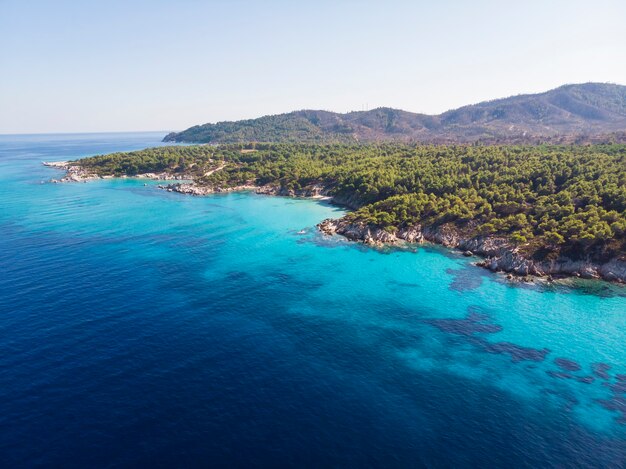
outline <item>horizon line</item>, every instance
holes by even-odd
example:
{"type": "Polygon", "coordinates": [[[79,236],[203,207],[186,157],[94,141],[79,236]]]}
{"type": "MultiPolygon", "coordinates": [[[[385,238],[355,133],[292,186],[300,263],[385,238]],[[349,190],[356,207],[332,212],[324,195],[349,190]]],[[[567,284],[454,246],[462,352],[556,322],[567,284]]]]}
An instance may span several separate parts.
{"type": "Polygon", "coordinates": [[[435,114],[407,110],[390,106],[377,106],[372,108],[351,110],[343,112],[317,108],[306,108],[294,109],[277,113],[258,115],[255,117],[246,117],[234,120],[218,120],[211,122],[197,123],[180,130],[132,130],[116,131],[112,130],[100,131],[81,131],[37,132],[18,132],[4,133],[0,132],[0,136],[19,136],[52,135],[93,134],[134,133],[155,133],[159,132],[172,133],[178,133],[187,130],[192,127],[199,126],[259,119],[265,117],[270,117],[306,111],[323,112],[327,112],[335,114],[346,114],[368,112],[374,111],[380,109],[387,109],[432,117],[436,117],[452,111],[485,103],[491,103],[512,98],[540,95],[566,87],[571,86],[598,85],[610,85],[624,87],[626,86],[616,82],[608,81],[587,81],[583,82],[569,82],[543,91],[533,92],[523,92],[502,97],[498,97],[461,105],[461,106],[450,108],[442,112],[435,114]]]}
{"type": "Polygon", "coordinates": [[[160,133],[181,132],[178,130],[134,130],[112,131],[106,130],[108,131],[70,131],[48,132],[23,132],[1,133],[0,131],[0,136],[35,136],[39,135],[43,136],[48,135],[75,135],[82,134],[80,135],[89,134],[111,134],[134,133],[160,133]]]}

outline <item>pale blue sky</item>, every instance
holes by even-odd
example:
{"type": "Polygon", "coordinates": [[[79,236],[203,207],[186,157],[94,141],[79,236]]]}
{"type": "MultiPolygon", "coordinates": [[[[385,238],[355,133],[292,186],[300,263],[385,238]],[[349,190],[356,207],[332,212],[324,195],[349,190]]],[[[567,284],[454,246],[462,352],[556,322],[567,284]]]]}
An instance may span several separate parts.
{"type": "Polygon", "coordinates": [[[254,117],[306,108],[346,111],[386,106],[433,114],[466,104],[513,94],[543,91],[567,83],[596,81],[626,84],[626,3],[622,0],[436,1],[210,1],[188,0],[166,1],[72,1],[0,0],[0,133],[141,130],[177,130],[201,123],[254,117]]]}

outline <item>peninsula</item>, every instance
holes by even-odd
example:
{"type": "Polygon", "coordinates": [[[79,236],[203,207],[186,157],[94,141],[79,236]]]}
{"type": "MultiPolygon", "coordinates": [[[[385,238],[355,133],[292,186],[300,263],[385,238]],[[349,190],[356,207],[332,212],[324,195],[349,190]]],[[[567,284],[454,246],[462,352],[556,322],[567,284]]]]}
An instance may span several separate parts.
{"type": "Polygon", "coordinates": [[[80,180],[98,177],[146,177],[189,180],[161,186],[166,190],[196,195],[237,190],[253,190],[265,194],[302,197],[327,196],[335,203],[350,207],[352,211],[338,220],[324,220],[318,226],[321,231],[374,245],[433,242],[485,258],[478,263],[492,270],[524,276],[577,276],[626,282],[626,144],[505,146],[449,145],[444,146],[398,143],[347,144],[323,144],[247,143],[249,144],[174,146],[96,156],[59,164],[69,172],[65,180],[80,180]]]}

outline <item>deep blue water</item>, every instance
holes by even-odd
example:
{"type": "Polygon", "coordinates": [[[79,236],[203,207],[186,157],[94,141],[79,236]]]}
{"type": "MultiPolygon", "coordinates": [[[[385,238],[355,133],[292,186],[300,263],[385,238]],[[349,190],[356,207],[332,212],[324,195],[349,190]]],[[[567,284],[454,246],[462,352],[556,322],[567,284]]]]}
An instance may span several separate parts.
{"type": "Polygon", "coordinates": [[[60,172],[41,166],[41,162],[158,145],[161,133],[0,136],[0,467],[298,466],[471,467],[626,467],[626,290],[599,282],[582,282],[575,286],[513,286],[447,250],[423,247],[414,251],[377,251],[316,233],[314,225],[325,217],[342,215],[341,209],[312,201],[239,194],[194,198],[160,191],[154,182],[115,179],[73,184],[46,183],[60,172]]]}

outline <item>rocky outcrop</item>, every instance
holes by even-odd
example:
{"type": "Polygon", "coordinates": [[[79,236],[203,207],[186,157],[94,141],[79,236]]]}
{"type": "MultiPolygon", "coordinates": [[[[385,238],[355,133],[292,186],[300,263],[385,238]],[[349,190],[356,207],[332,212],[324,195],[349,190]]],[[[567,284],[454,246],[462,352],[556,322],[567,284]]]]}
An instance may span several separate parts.
{"type": "Polygon", "coordinates": [[[57,162],[43,162],[43,165],[57,169],[66,170],[66,174],[60,179],[51,179],[51,182],[55,183],[66,182],[83,182],[99,178],[99,176],[79,166],[66,161],[61,161],[57,162]]]}
{"type": "Polygon", "coordinates": [[[488,258],[477,264],[495,271],[510,272],[519,275],[552,276],[574,276],[589,279],[600,278],[605,280],[626,283],[626,260],[620,259],[612,259],[606,262],[599,261],[589,258],[578,260],[574,260],[564,256],[560,256],[552,260],[536,260],[528,259],[512,250],[503,252],[502,255],[488,258]]]}
{"type": "Polygon", "coordinates": [[[184,194],[193,195],[207,195],[215,192],[213,189],[206,186],[201,186],[191,183],[183,184],[185,183],[175,183],[177,184],[160,185],[157,187],[165,190],[169,192],[176,192],[184,194]]]}
{"type": "Polygon", "coordinates": [[[466,237],[451,225],[432,226],[422,227],[420,224],[391,232],[365,223],[354,222],[345,219],[326,219],[317,226],[321,231],[329,235],[338,234],[352,240],[375,246],[431,242],[483,257],[477,264],[490,270],[510,273],[519,276],[575,276],[585,278],[600,278],[611,281],[626,283],[626,259],[612,259],[602,262],[589,257],[575,260],[564,256],[557,256],[553,259],[531,259],[522,254],[518,247],[509,242],[506,238],[487,236],[466,237]]]}
{"type": "MultiPolygon", "coordinates": [[[[73,164],[74,162],[60,161],[58,162],[43,162],[43,165],[57,169],[63,170],[67,173],[60,179],[50,179],[54,183],[77,182],[84,182],[97,179],[105,179],[115,177],[112,175],[99,175],[79,165],[73,164]]],[[[157,180],[190,180],[193,176],[186,174],[174,174],[167,172],[162,172],[158,173],[144,173],[131,176],[124,175],[120,178],[133,178],[157,180]]]]}
{"type": "Polygon", "coordinates": [[[313,185],[297,190],[283,188],[279,186],[267,185],[261,186],[257,186],[251,183],[237,186],[223,187],[202,185],[193,183],[177,183],[159,187],[168,191],[192,195],[201,196],[218,193],[234,192],[239,191],[253,191],[258,194],[267,195],[291,197],[322,198],[327,196],[328,191],[324,186],[318,185],[313,185]]]}
{"type": "Polygon", "coordinates": [[[213,187],[205,185],[201,185],[191,182],[193,183],[177,183],[165,185],[159,185],[158,187],[169,192],[176,192],[189,195],[199,196],[203,196],[218,193],[232,192],[237,191],[254,190],[258,187],[251,185],[244,185],[224,188],[218,187],[213,187]]]}
{"type": "Polygon", "coordinates": [[[387,244],[398,244],[400,238],[395,234],[370,225],[353,223],[347,223],[342,219],[338,220],[332,219],[326,219],[317,225],[321,232],[330,235],[339,234],[353,241],[360,241],[370,245],[381,246],[387,244]]]}
{"type": "Polygon", "coordinates": [[[349,208],[355,210],[361,207],[363,204],[356,194],[332,194],[332,203],[349,208]]]}
{"type": "Polygon", "coordinates": [[[140,179],[163,180],[192,180],[193,176],[186,174],[174,174],[166,172],[160,173],[145,173],[132,176],[122,176],[122,178],[136,178],[140,179]]]}
{"type": "Polygon", "coordinates": [[[328,189],[324,186],[320,184],[313,184],[300,189],[290,189],[278,186],[270,185],[261,186],[256,188],[255,192],[259,194],[292,197],[296,197],[319,198],[328,196],[328,189]]]}

